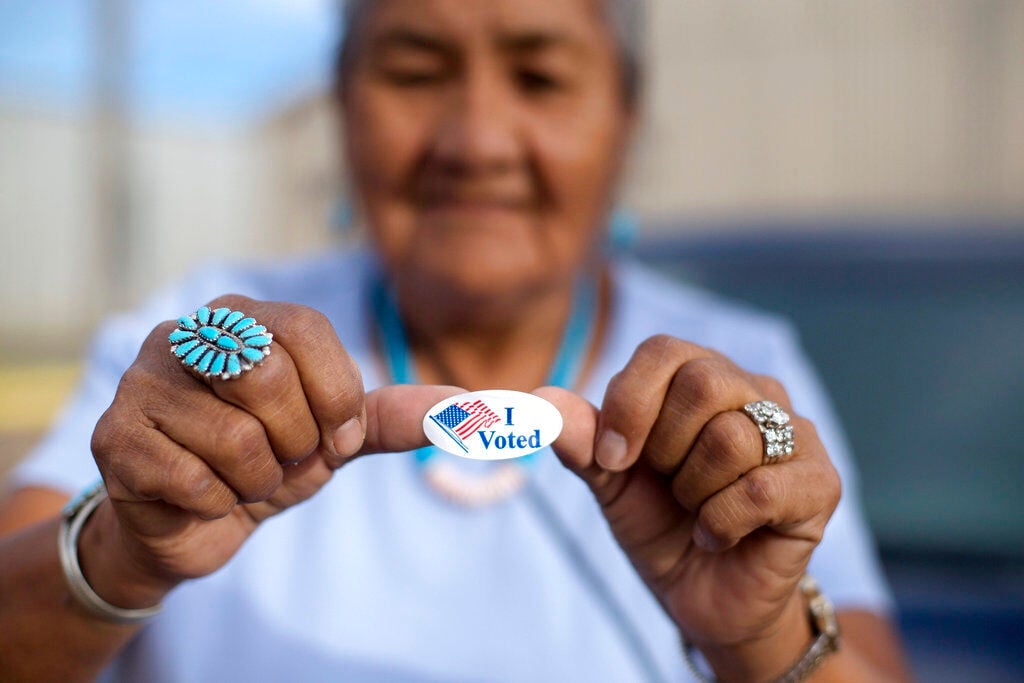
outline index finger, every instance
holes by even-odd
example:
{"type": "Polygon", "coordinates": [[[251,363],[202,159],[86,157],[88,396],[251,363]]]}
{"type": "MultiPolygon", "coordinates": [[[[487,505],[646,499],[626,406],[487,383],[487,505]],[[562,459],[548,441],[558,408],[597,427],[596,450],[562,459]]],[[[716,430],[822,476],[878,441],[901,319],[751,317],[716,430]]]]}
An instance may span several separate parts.
{"type": "MultiPolygon", "coordinates": [[[[353,418],[362,420],[364,391],[360,370],[344,347],[329,319],[315,309],[297,304],[277,302],[264,302],[237,295],[227,295],[210,304],[242,311],[256,319],[274,335],[273,343],[280,346],[292,364],[304,397],[319,433],[319,449],[332,460],[337,458],[333,437],[339,428],[353,418]]],[[[213,389],[221,398],[245,405],[259,404],[258,400],[248,395],[255,391],[280,393],[281,387],[267,387],[260,377],[260,367],[234,380],[213,381],[213,389]]],[[[267,361],[273,360],[273,346],[270,356],[267,361]]]]}
{"type": "Polygon", "coordinates": [[[602,404],[595,443],[595,458],[603,468],[615,471],[625,470],[636,462],[658,417],[675,374],[682,365],[694,359],[718,357],[717,353],[706,348],[665,335],[656,335],[640,344],[623,370],[614,376],[607,386],[602,404]]]}

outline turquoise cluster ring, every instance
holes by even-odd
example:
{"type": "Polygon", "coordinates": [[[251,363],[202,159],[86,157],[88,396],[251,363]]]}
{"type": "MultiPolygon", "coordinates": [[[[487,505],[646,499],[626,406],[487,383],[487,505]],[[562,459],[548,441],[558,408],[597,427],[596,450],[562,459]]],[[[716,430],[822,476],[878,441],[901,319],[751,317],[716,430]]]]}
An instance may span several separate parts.
{"type": "Polygon", "coordinates": [[[269,355],[273,337],[266,327],[257,323],[255,319],[241,312],[225,308],[212,309],[204,305],[191,315],[182,316],[177,322],[177,328],[168,336],[172,354],[179,358],[184,365],[206,378],[232,379],[255,367],[269,355]]]}

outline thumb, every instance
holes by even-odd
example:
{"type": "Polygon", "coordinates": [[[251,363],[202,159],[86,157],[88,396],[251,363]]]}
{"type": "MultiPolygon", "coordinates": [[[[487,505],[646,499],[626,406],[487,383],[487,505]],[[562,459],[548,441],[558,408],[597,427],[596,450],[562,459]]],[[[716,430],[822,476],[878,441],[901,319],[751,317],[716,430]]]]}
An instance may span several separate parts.
{"type": "Polygon", "coordinates": [[[548,401],[557,408],[563,419],[563,427],[559,436],[552,444],[552,448],[565,467],[577,474],[581,475],[594,465],[593,448],[597,424],[598,410],[585,399],[572,392],[562,388],[551,386],[534,389],[533,394],[548,401]]]}
{"type": "Polygon", "coordinates": [[[425,446],[429,443],[423,429],[423,420],[428,410],[438,402],[461,393],[465,393],[465,389],[452,386],[428,385],[393,385],[379,388],[368,393],[365,398],[365,438],[355,456],[384,452],[402,452],[425,446]]]}
{"type": "Polygon", "coordinates": [[[563,431],[552,444],[552,448],[564,466],[579,476],[590,488],[602,507],[620,493],[627,482],[627,473],[604,470],[597,462],[594,456],[594,446],[599,410],[585,399],[570,391],[557,387],[548,386],[536,389],[533,393],[555,405],[563,417],[563,431]]]}
{"type": "Polygon", "coordinates": [[[341,461],[328,464],[321,457],[309,457],[294,466],[286,468],[284,483],[267,502],[246,506],[257,522],[311,497],[327,482],[333,471],[361,455],[382,452],[403,452],[426,445],[428,441],[422,427],[422,420],[431,406],[445,398],[464,392],[459,387],[423,385],[397,385],[383,387],[366,394],[364,401],[364,412],[359,421],[366,427],[361,439],[359,433],[344,437],[350,447],[340,452],[341,461]]]}

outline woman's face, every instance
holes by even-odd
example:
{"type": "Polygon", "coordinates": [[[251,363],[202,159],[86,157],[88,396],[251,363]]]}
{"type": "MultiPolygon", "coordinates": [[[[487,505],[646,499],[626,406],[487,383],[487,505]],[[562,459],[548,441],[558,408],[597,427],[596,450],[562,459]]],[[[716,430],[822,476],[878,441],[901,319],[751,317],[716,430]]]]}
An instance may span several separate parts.
{"type": "Polygon", "coordinates": [[[623,99],[621,64],[599,0],[379,0],[372,3],[359,24],[342,94],[348,157],[355,192],[374,241],[390,272],[411,284],[467,297],[492,296],[499,292],[527,295],[566,282],[597,241],[631,126],[631,111],[623,99]]]}

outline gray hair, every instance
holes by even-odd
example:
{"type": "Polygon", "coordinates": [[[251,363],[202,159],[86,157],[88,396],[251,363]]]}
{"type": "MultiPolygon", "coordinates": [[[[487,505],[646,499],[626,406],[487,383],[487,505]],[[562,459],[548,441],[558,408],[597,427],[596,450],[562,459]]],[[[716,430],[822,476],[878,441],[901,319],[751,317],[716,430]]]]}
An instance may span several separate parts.
{"type": "MultiPolygon", "coordinates": [[[[623,72],[623,90],[626,102],[630,105],[636,104],[641,91],[644,62],[644,25],[646,0],[601,0],[618,50],[623,72]]],[[[359,25],[362,17],[372,0],[341,0],[343,27],[335,68],[336,79],[339,84],[343,81],[347,64],[351,63],[351,52],[353,43],[350,28],[359,25]]]]}

